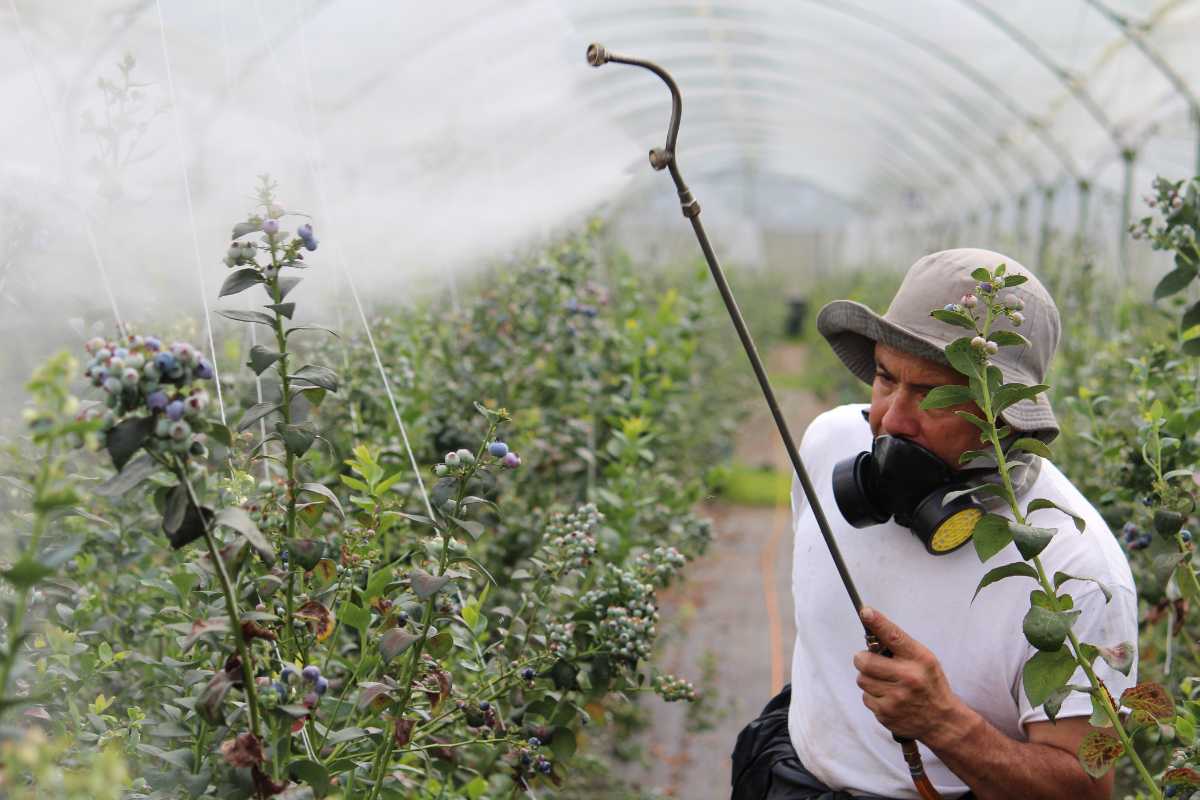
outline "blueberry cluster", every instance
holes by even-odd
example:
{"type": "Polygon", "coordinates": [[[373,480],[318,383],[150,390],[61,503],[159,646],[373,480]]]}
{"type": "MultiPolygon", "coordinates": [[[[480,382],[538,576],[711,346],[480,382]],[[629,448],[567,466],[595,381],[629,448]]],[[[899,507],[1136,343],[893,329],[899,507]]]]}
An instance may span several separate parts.
{"type": "Polygon", "coordinates": [[[291,697],[293,690],[299,693],[305,685],[310,689],[304,694],[302,702],[307,708],[313,708],[318,704],[320,697],[326,693],[329,687],[329,681],[321,675],[319,667],[315,665],[307,665],[298,673],[291,664],[284,666],[281,672],[280,679],[272,684],[276,698],[275,703],[286,703],[291,697]]]}
{"type": "Polygon", "coordinates": [[[573,643],[573,637],[575,626],[575,622],[549,623],[546,630],[547,648],[552,654],[563,655],[568,651],[573,643]]]}
{"type": "Polygon", "coordinates": [[[530,737],[527,743],[529,748],[523,747],[518,750],[518,757],[520,765],[523,770],[531,770],[548,776],[552,770],[552,762],[543,755],[535,752],[541,747],[541,741],[536,737],[530,737]]]}
{"type": "Polygon", "coordinates": [[[667,585],[670,581],[686,563],[686,559],[675,547],[663,547],[659,546],[650,552],[640,554],[634,561],[635,568],[655,581],[661,586],[667,585]]]}
{"type": "Polygon", "coordinates": [[[311,252],[316,250],[320,241],[315,236],[311,224],[306,223],[299,226],[297,230],[297,235],[302,242],[305,249],[311,252]]]}
{"type": "MultiPolygon", "coordinates": [[[[434,466],[433,471],[439,477],[450,475],[462,475],[467,473],[476,461],[475,453],[465,448],[446,453],[442,462],[434,466]]],[[[521,460],[518,454],[509,450],[506,444],[502,442],[493,442],[488,445],[487,454],[496,460],[490,463],[498,464],[503,467],[512,469],[521,466],[521,460]]]]}
{"type": "Polygon", "coordinates": [[[693,685],[687,681],[670,674],[660,674],[653,679],[653,688],[666,702],[682,701],[692,702],[698,698],[693,685]]]}
{"type": "Polygon", "coordinates": [[[596,552],[596,542],[593,533],[604,518],[595,505],[589,503],[568,514],[557,512],[553,514],[546,528],[547,546],[554,551],[567,569],[585,569],[596,552]]]}
{"type": "Polygon", "coordinates": [[[581,304],[576,297],[570,297],[564,305],[564,310],[571,314],[579,314],[591,318],[596,316],[598,311],[595,306],[587,304],[581,304]]]}
{"type": "Polygon", "coordinates": [[[271,280],[278,276],[278,266],[302,266],[303,254],[299,252],[301,248],[311,252],[317,249],[319,242],[310,223],[304,223],[297,228],[296,237],[289,242],[284,242],[279,239],[281,233],[286,234],[280,227],[280,218],[288,212],[280,205],[273,202],[268,205],[266,218],[253,216],[234,231],[235,238],[230,244],[223,262],[228,267],[250,267],[259,270],[266,279],[271,280]],[[256,259],[260,249],[270,250],[274,259],[278,245],[284,245],[278,262],[260,266],[256,259]],[[267,248],[239,238],[254,231],[260,231],[266,235],[267,248]]]}
{"type": "Polygon", "coordinates": [[[1141,550],[1149,547],[1152,542],[1152,537],[1150,533],[1141,531],[1140,528],[1131,522],[1127,522],[1123,527],[1122,532],[1124,541],[1130,550],[1141,550]]]}
{"type": "Polygon", "coordinates": [[[655,625],[659,618],[654,601],[654,586],[635,573],[610,563],[601,579],[601,588],[594,589],[582,595],[581,602],[584,606],[595,608],[598,619],[597,643],[608,648],[613,654],[635,660],[649,658],[653,640],[656,634],[655,625]]]}
{"type": "Polygon", "coordinates": [[[193,433],[193,424],[201,418],[210,401],[207,391],[194,383],[201,380],[210,380],[215,376],[213,367],[197,348],[185,342],[177,342],[165,348],[157,337],[130,335],[123,344],[97,337],[87,342],[85,348],[91,358],[83,374],[96,386],[107,392],[106,409],[96,405],[81,410],[80,419],[102,419],[107,430],[123,417],[144,408],[155,418],[154,436],[149,446],[165,451],[203,455],[203,436],[193,433]]]}

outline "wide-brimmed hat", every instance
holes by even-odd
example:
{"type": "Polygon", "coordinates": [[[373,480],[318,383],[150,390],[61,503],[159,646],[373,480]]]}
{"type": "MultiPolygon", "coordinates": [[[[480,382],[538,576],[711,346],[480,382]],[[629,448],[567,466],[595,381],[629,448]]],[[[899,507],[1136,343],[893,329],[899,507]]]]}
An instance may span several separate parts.
{"type": "MultiPolygon", "coordinates": [[[[970,274],[979,267],[993,268],[1005,263],[1007,275],[1020,274],[1029,279],[1024,284],[1002,291],[1024,301],[1024,319],[1019,331],[1029,342],[1027,346],[1003,346],[990,362],[1000,368],[1005,382],[1042,383],[1059,341],[1061,328],[1058,310],[1051,296],[1032,272],[1010,257],[984,249],[962,248],[937,252],[923,257],[910,267],[885,314],[881,316],[862,303],[846,300],[833,301],[820,309],[816,326],[848,369],[865,383],[872,384],[875,374],[874,345],[878,342],[931,361],[948,364],[943,348],[968,332],[930,316],[931,311],[953,303],[973,292],[978,282],[970,274]]],[[[1032,400],[1022,400],[1003,411],[1003,419],[1015,429],[1048,441],[1059,434],[1059,426],[1044,392],[1032,400]]],[[[1010,330],[1014,328],[1006,317],[993,322],[993,330],[1010,330]]]]}

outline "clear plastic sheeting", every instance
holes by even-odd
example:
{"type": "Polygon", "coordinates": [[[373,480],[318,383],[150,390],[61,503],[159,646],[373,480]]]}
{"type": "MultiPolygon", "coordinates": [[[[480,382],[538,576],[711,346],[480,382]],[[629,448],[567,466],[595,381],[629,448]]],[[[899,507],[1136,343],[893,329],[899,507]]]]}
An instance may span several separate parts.
{"type": "MultiPolygon", "coordinates": [[[[42,327],[53,344],[120,313],[142,319],[167,309],[198,317],[202,280],[214,295],[229,223],[248,211],[257,174],[271,173],[287,203],[314,215],[326,262],[339,262],[362,283],[370,300],[400,301],[413,292],[444,288],[458,270],[494,262],[598,212],[611,218],[638,258],[695,258],[670,182],[647,167],[645,152],[664,138],[670,106],[663,84],[644,72],[613,65],[594,71],[583,60],[588,42],[659,63],[676,77],[685,98],[678,159],[702,206],[716,245],[732,264],[779,264],[803,273],[864,261],[902,266],[934,247],[972,244],[1006,250],[1032,266],[1055,252],[1079,254],[1118,274],[1138,278],[1160,270],[1144,243],[1130,242],[1122,232],[1154,175],[1191,176],[1200,154],[1195,93],[1200,90],[1200,2],[913,0],[901,3],[860,0],[645,0],[482,2],[434,6],[342,0],[96,0],[0,0],[0,216],[0,319],[8,332],[42,327]]],[[[321,294],[335,300],[346,288],[332,267],[311,272],[321,294]]],[[[18,351],[46,352],[40,341],[21,337],[18,351]]]]}

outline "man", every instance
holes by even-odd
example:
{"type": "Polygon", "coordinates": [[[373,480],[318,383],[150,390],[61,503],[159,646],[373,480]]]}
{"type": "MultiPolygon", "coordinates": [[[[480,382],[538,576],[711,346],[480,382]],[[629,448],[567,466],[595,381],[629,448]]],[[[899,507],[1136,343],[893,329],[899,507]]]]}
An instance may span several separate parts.
{"type": "MultiPolygon", "coordinates": [[[[834,301],[821,310],[816,326],[848,369],[872,387],[870,406],[843,406],[820,415],[806,430],[799,452],[866,607],[857,619],[797,480],[793,484],[794,550],[793,587],[797,633],[790,684],[740,736],[734,756],[734,799],[919,798],[893,734],[918,740],[927,775],[943,797],[982,800],[1099,799],[1111,796],[1114,774],[1093,781],[1077,762],[1076,749],[1090,728],[1091,703],[1088,694],[1070,694],[1052,724],[1041,707],[1030,707],[1022,685],[1022,665],[1036,652],[1021,632],[1034,582],[1014,577],[986,587],[971,601],[981,578],[990,568],[1021,559],[1012,543],[985,565],[970,544],[945,555],[931,555],[914,533],[892,521],[859,529],[846,522],[835,500],[832,475],[836,464],[872,448],[874,437],[887,434],[923,446],[956,471],[961,452],[980,448],[978,429],[949,409],[921,411],[924,395],[937,385],[967,383],[945,360],[943,348],[966,331],[931,317],[929,311],[959,301],[976,287],[971,271],[1006,264],[1007,273],[1028,276],[1026,284],[1005,291],[1024,303],[1021,331],[1031,345],[1001,348],[992,358],[1008,382],[1042,383],[1059,338],[1060,322],[1054,301],[1029,270],[997,252],[961,248],[927,255],[912,266],[882,318],[858,302],[834,301]],[[864,625],[895,655],[890,659],[865,651],[864,625]]],[[[1080,641],[1103,645],[1137,642],[1136,595],[1127,560],[1099,514],[1052,463],[1025,453],[1013,479],[1021,508],[1034,498],[1047,498],[1083,517],[1087,529],[1079,534],[1068,516],[1053,509],[1035,512],[1034,524],[1059,530],[1040,557],[1046,570],[1098,579],[1113,592],[1109,603],[1096,583],[1075,581],[1065,584],[1080,614],[1072,626],[1080,641]]],[[[1008,407],[1002,417],[1018,434],[1050,441],[1059,431],[1049,401],[1043,396],[1008,407]]],[[[1097,660],[1094,669],[1115,697],[1137,681],[1097,660]]],[[[989,498],[986,510],[1013,518],[997,498],[989,498]]],[[[1070,683],[1088,683],[1080,670],[1070,683]]]]}

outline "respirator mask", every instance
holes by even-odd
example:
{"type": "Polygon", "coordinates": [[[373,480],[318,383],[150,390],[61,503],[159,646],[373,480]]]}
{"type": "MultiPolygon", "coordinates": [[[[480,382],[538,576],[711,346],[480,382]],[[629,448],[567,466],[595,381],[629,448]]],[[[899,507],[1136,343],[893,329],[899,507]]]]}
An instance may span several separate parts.
{"type": "Polygon", "coordinates": [[[906,438],[887,435],[876,436],[870,452],[861,452],[836,464],[833,473],[833,486],[836,503],[845,520],[858,529],[884,523],[893,518],[897,524],[909,528],[931,554],[944,555],[956,550],[970,540],[976,523],[985,513],[983,507],[968,495],[960,495],[944,503],[947,494],[969,488],[979,482],[967,482],[992,472],[987,469],[953,470],[932,451],[906,438]]]}

